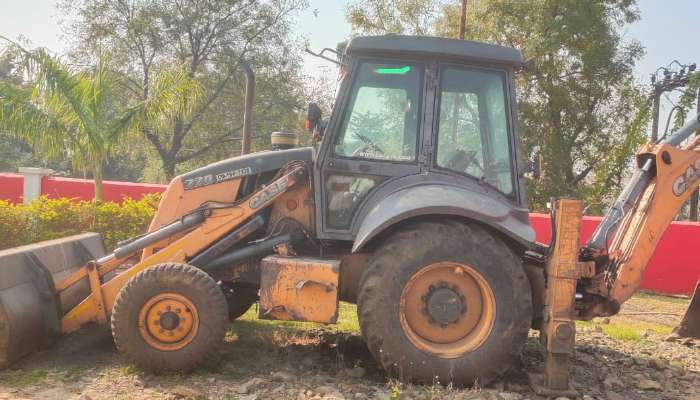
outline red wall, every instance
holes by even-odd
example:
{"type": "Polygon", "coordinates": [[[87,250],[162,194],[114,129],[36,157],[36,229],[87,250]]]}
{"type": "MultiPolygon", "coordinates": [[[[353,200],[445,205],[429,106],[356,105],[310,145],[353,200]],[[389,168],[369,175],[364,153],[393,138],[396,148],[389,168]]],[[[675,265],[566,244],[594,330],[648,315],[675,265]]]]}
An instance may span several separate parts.
{"type": "MultiPolygon", "coordinates": [[[[78,200],[91,200],[94,196],[94,184],[93,180],[57,177],[42,177],[41,192],[50,198],[66,197],[78,200]]],[[[164,192],[165,185],[111,181],[103,181],[103,200],[107,201],[120,202],[127,198],[139,199],[147,194],[164,192]]],[[[14,203],[21,203],[23,196],[23,178],[22,174],[0,173],[0,200],[7,200],[14,203]]]]}
{"type": "Polygon", "coordinates": [[[5,173],[0,173],[0,200],[5,200],[14,203],[21,203],[23,195],[23,176],[19,174],[5,173]]]}
{"type": "MultiPolygon", "coordinates": [[[[62,197],[75,198],[83,200],[91,200],[94,195],[94,182],[90,180],[54,177],[44,177],[42,180],[42,194],[52,198],[58,198],[62,197]]],[[[159,193],[165,190],[165,185],[109,181],[104,181],[102,186],[103,194],[102,196],[104,201],[120,202],[127,198],[139,199],[147,194],[154,193],[159,193]]]]}
{"type": "MultiPolygon", "coordinates": [[[[700,258],[694,251],[700,248],[700,223],[690,222],[673,222],[666,231],[649,263],[643,277],[642,288],[662,293],[691,294],[697,281],[700,280],[700,258]]],[[[54,177],[43,177],[42,182],[42,193],[52,198],[65,197],[83,200],[93,199],[94,185],[92,180],[54,177]]],[[[163,192],[165,185],[146,184],[110,181],[104,181],[103,186],[103,197],[105,201],[120,202],[129,197],[137,199],[146,194],[163,192]]],[[[0,199],[16,203],[22,203],[23,187],[23,177],[19,174],[0,173],[0,199]]],[[[549,215],[533,213],[530,219],[537,236],[537,240],[543,243],[549,243],[551,231],[549,215]]],[[[582,226],[581,243],[586,242],[600,221],[600,217],[584,217],[582,226]]]]}
{"type": "MultiPolygon", "coordinates": [[[[641,288],[661,293],[676,294],[692,294],[696,284],[700,278],[700,254],[694,252],[700,248],[700,222],[675,221],[668,228],[662,237],[644,273],[641,288]]],[[[536,233],[538,242],[549,243],[551,236],[550,220],[549,215],[532,213],[529,218],[536,233]]],[[[600,221],[601,217],[584,217],[581,229],[581,244],[585,243],[590,237],[600,221]]]]}

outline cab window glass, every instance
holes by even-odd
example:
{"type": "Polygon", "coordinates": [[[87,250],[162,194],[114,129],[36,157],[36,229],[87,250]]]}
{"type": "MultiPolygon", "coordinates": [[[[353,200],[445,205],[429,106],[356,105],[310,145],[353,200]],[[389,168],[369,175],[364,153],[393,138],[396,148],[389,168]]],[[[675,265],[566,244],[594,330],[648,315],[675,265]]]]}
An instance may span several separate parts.
{"type": "Polygon", "coordinates": [[[508,196],[513,193],[513,184],[508,131],[507,102],[505,80],[505,73],[498,71],[444,67],[441,72],[440,106],[437,148],[437,166],[472,176],[496,188],[508,196]]]}
{"type": "Polygon", "coordinates": [[[422,81],[423,67],[415,64],[397,63],[377,63],[365,62],[360,65],[352,87],[349,105],[342,122],[340,131],[335,142],[335,154],[340,156],[367,159],[398,162],[412,162],[416,158],[418,134],[421,111],[422,81]]]}

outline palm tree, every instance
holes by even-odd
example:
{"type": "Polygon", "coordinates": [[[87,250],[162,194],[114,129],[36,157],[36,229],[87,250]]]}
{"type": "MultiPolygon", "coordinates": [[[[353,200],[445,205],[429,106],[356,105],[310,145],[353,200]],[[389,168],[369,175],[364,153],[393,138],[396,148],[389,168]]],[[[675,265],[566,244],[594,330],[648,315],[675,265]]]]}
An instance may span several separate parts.
{"type": "Polygon", "coordinates": [[[95,67],[80,70],[73,68],[48,54],[45,49],[27,50],[1,35],[0,37],[10,43],[10,47],[17,50],[26,82],[20,85],[0,81],[0,129],[31,144],[51,158],[69,157],[75,169],[89,170],[95,182],[95,200],[100,201],[102,197],[103,164],[114,148],[125,140],[149,129],[155,129],[175,116],[185,116],[197,101],[201,88],[178,67],[159,74],[153,83],[149,98],[131,102],[119,93],[124,77],[108,68],[106,59],[102,58],[95,67]]]}

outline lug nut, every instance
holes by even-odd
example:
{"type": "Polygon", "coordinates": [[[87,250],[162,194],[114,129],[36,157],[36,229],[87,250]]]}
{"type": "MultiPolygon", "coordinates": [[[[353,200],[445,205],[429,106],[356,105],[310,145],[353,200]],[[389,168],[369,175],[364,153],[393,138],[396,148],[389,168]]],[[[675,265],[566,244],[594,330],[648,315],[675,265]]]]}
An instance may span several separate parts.
{"type": "Polygon", "coordinates": [[[180,314],[181,313],[181,309],[179,308],[177,308],[176,311],[177,314],[180,314]]]}
{"type": "Polygon", "coordinates": [[[171,311],[171,306],[166,306],[166,311],[171,311]]]}

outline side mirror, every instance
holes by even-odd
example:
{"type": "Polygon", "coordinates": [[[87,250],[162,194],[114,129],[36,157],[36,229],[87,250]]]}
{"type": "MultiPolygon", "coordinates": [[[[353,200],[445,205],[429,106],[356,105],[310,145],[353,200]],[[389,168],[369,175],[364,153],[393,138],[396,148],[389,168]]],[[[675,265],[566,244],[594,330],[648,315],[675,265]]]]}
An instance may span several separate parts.
{"type": "Polygon", "coordinates": [[[314,140],[318,142],[322,139],[324,131],[322,121],[322,112],[318,104],[312,102],[308,104],[307,116],[305,124],[305,128],[310,132],[313,133],[314,140]]]}
{"type": "Polygon", "coordinates": [[[307,116],[306,120],[305,127],[308,131],[313,132],[320,124],[322,117],[322,112],[318,104],[312,102],[308,104],[307,116]]]}

